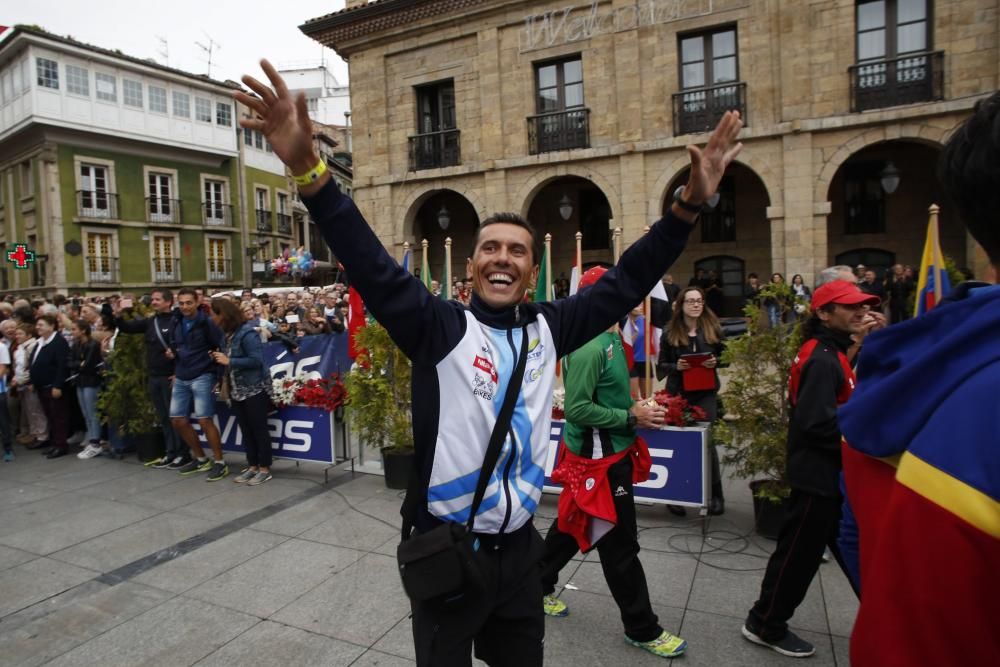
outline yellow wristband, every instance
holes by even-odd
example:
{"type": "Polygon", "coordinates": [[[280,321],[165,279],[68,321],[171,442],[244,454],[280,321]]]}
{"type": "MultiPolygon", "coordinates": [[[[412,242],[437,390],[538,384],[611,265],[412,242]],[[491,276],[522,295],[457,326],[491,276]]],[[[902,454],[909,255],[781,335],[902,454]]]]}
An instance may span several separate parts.
{"type": "Polygon", "coordinates": [[[293,178],[296,184],[302,186],[307,186],[317,181],[322,175],[328,171],[326,163],[321,159],[316,166],[306,173],[302,175],[294,175],[293,178]]]}

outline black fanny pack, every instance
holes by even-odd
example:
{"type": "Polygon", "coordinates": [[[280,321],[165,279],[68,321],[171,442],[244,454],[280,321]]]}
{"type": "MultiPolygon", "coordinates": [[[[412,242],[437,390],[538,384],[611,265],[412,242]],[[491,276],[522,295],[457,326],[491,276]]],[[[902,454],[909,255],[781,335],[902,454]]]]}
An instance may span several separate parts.
{"type": "Polygon", "coordinates": [[[478,540],[472,531],[475,519],[491,475],[497,464],[502,444],[506,437],[526,364],[528,341],[524,326],[519,358],[507,389],[502,407],[495,423],[480,472],[468,520],[465,524],[446,522],[424,533],[411,535],[420,500],[419,463],[414,466],[403,507],[402,541],[397,548],[397,560],[404,591],[413,602],[434,603],[453,603],[485,589],[485,578],[478,559],[478,540]]]}

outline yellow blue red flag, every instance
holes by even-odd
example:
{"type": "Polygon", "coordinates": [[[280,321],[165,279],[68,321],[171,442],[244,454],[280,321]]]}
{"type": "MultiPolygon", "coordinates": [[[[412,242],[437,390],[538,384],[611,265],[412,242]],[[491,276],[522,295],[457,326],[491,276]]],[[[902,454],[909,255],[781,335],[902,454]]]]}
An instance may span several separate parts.
{"type": "Polygon", "coordinates": [[[915,317],[927,312],[937,305],[951,290],[950,281],[945,266],[944,259],[939,240],[937,212],[936,206],[932,208],[918,279],[915,308],[915,317]]]}

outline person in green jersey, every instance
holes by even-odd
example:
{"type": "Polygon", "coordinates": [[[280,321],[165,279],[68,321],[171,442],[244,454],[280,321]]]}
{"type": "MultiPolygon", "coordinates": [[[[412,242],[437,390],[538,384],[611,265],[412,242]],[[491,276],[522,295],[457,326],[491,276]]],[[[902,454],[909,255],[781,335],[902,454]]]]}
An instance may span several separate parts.
{"type": "MultiPolygon", "coordinates": [[[[627,642],[661,657],[676,657],[684,652],[688,643],[663,629],[651,606],[645,575],[640,560],[633,490],[633,483],[648,478],[649,456],[644,442],[636,434],[636,427],[657,428],[663,424],[664,410],[653,402],[633,403],[624,348],[616,325],[563,358],[566,424],[563,432],[562,455],[552,478],[563,483],[558,516],[550,528],[545,541],[546,551],[542,561],[543,609],[548,616],[568,616],[567,604],[553,596],[560,571],[578,551],[597,549],[607,583],[620,611],[627,642]]],[[[596,267],[585,272],[579,282],[580,291],[597,281],[607,269],[596,267]]]]}

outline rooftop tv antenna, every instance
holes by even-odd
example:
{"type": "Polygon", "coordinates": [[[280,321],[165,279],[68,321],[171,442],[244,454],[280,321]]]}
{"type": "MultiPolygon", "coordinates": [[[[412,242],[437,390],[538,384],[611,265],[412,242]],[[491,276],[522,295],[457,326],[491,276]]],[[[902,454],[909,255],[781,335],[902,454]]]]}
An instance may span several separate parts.
{"type": "Polygon", "coordinates": [[[221,45],[213,40],[207,33],[204,32],[208,45],[196,41],[195,44],[205,52],[207,56],[207,62],[208,70],[207,75],[210,79],[212,75],[211,71],[212,69],[213,55],[214,51],[221,48],[221,45]]]}
{"type": "Polygon", "coordinates": [[[159,41],[160,47],[157,52],[161,57],[165,65],[169,66],[169,52],[168,43],[167,39],[161,36],[156,35],[156,39],[159,41]]]}

